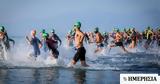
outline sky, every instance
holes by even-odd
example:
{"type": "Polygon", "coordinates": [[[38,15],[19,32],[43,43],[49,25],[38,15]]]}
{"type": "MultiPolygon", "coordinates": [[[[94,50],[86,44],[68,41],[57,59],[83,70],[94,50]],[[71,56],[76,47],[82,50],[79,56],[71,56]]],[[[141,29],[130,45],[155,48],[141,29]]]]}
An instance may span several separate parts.
{"type": "Polygon", "coordinates": [[[112,31],[113,28],[127,28],[134,27],[140,31],[144,29],[145,27],[150,26],[154,28],[160,27],[160,0],[0,0],[0,25],[1,25],[5,26],[6,30],[7,30],[9,35],[12,36],[24,36],[28,34],[29,34],[30,30],[35,29],[39,32],[43,29],[46,29],[49,33],[53,28],[55,29],[57,34],[64,35],[71,29],[73,28],[73,24],[79,20],[82,24],[82,28],[80,28],[84,31],[93,31],[95,27],[99,27],[99,28],[101,32],[106,31],[112,31]]]}

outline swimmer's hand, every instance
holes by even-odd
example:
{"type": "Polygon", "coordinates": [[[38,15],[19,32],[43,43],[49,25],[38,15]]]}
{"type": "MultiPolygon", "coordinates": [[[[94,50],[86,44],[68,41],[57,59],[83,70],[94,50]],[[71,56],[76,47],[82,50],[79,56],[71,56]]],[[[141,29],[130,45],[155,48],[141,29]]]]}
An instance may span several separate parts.
{"type": "Polygon", "coordinates": [[[40,48],[42,48],[42,44],[40,42],[39,47],[40,48]]]}

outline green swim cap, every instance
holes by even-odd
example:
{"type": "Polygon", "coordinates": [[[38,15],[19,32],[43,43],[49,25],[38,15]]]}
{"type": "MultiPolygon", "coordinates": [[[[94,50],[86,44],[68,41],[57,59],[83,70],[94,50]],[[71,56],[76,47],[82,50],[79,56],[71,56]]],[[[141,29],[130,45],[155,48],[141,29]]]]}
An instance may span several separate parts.
{"type": "Polygon", "coordinates": [[[4,26],[0,26],[0,32],[4,32],[5,30],[4,26]]]}
{"type": "Polygon", "coordinates": [[[151,27],[149,26],[148,25],[147,30],[151,30],[151,27]]]}
{"type": "Polygon", "coordinates": [[[118,30],[117,28],[116,32],[120,32],[119,28],[118,30]]]}
{"type": "Polygon", "coordinates": [[[97,26],[94,30],[94,32],[99,32],[99,28],[97,26]]]}
{"type": "Polygon", "coordinates": [[[80,28],[81,26],[81,22],[76,22],[74,25],[75,27],[80,28]]]}
{"type": "Polygon", "coordinates": [[[45,30],[46,29],[42,29],[41,33],[42,31],[42,33],[46,33],[45,30]]]}

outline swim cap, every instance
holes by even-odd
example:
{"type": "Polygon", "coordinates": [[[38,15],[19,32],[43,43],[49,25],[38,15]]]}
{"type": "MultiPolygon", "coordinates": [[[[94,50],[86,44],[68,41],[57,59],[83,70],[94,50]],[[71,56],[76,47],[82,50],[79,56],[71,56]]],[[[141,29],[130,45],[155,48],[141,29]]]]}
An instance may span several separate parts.
{"type": "Polygon", "coordinates": [[[103,32],[103,35],[107,35],[107,32],[103,32]]]}
{"type": "Polygon", "coordinates": [[[5,30],[4,26],[0,26],[0,32],[4,32],[5,30]]]}
{"type": "Polygon", "coordinates": [[[151,27],[149,26],[148,25],[147,30],[151,30],[151,27]]]}
{"type": "Polygon", "coordinates": [[[97,26],[94,30],[95,33],[99,32],[99,28],[97,26]]]}
{"type": "Polygon", "coordinates": [[[42,31],[42,33],[46,33],[45,30],[46,29],[42,29],[41,33],[42,31]]]}
{"type": "Polygon", "coordinates": [[[118,30],[117,28],[116,32],[120,32],[119,28],[118,30]]]}
{"type": "Polygon", "coordinates": [[[81,26],[81,22],[76,22],[74,25],[74,27],[80,28],[81,26]]]}

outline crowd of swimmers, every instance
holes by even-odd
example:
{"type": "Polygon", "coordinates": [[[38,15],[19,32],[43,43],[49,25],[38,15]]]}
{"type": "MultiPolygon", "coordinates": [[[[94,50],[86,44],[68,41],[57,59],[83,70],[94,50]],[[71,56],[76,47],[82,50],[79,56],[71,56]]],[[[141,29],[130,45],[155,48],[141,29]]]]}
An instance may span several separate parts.
{"type": "MultiPolygon", "coordinates": [[[[94,44],[98,47],[95,49],[95,53],[100,52],[104,47],[108,47],[110,48],[118,46],[125,52],[128,52],[126,48],[130,48],[131,49],[135,48],[139,45],[140,45],[146,49],[151,48],[155,45],[156,45],[158,49],[160,46],[160,28],[158,28],[154,30],[150,27],[147,27],[144,31],[140,32],[134,28],[124,28],[123,30],[117,29],[119,28],[114,28],[112,32],[102,32],[102,33],[100,32],[98,27],[97,27],[91,32],[84,32],[85,37],[84,38],[85,43],[88,44],[94,44]]],[[[66,40],[67,38],[67,44],[69,47],[73,47],[75,34],[74,33],[72,29],[71,31],[67,33],[66,40]]]]}
{"type": "MultiPolygon", "coordinates": [[[[69,47],[72,47],[76,49],[76,52],[70,64],[73,65],[75,65],[79,59],[81,61],[81,65],[84,66],[89,66],[86,62],[85,56],[86,52],[86,50],[84,46],[84,42],[89,45],[91,44],[95,44],[96,46],[94,53],[98,53],[102,51],[105,48],[109,48],[110,51],[112,47],[120,47],[124,52],[128,53],[127,47],[132,49],[138,47],[136,46],[140,45],[146,49],[148,49],[155,45],[158,47],[160,47],[160,28],[154,29],[150,28],[152,27],[147,27],[144,31],[140,32],[134,28],[124,28],[123,30],[117,29],[119,28],[114,28],[112,32],[104,32],[102,33],[100,32],[98,27],[94,28],[95,29],[91,32],[83,32],[81,29],[81,22],[76,22],[73,26],[73,28],[68,32],[66,36],[67,44],[65,44],[69,47]]],[[[42,48],[43,51],[47,53],[48,51],[50,52],[52,57],[56,59],[58,59],[59,54],[58,47],[59,46],[63,43],[62,42],[58,35],[55,33],[55,29],[52,29],[51,32],[47,33],[45,29],[42,29],[40,36],[41,39],[39,39],[36,35],[37,32],[36,29],[33,29],[30,34],[30,36],[26,36],[26,39],[29,44],[32,45],[33,49],[33,52],[28,56],[34,57],[36,57],[35,58],[41,54],[41,52],[40,48],[42,48]]],[[[15,44],[14,40],[8,37],[7,32],[4,27],[5,26],[1,26],[0,29],[0,42],[4,44],[5,45],[7,50],[11,49],[10,48],[10,43],[9,41],[13,42],[13,44],[15,44]]]]}

